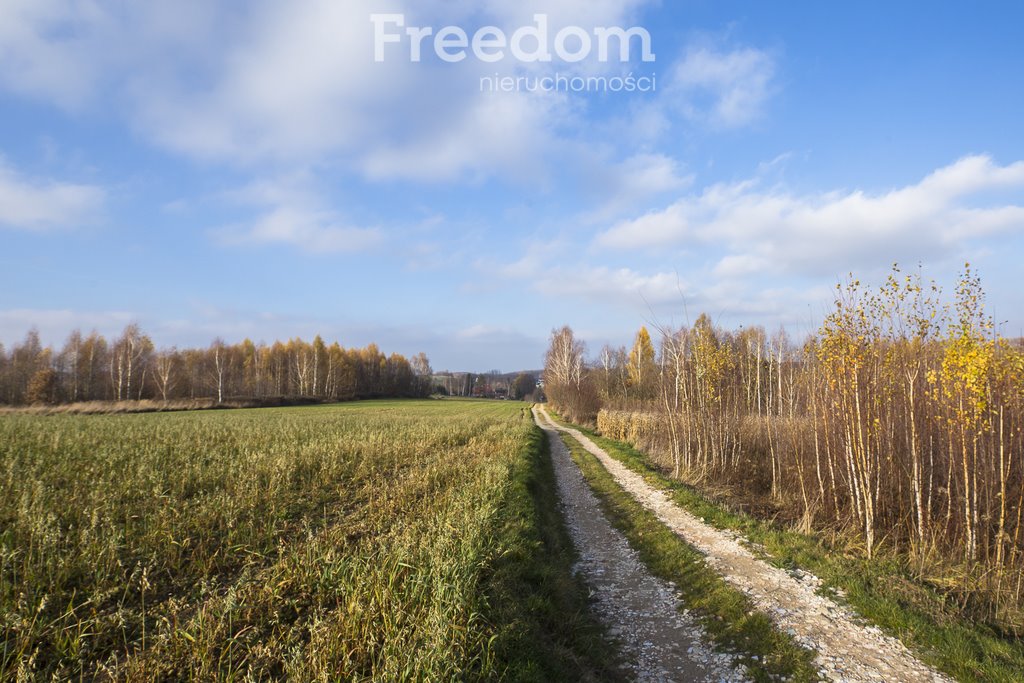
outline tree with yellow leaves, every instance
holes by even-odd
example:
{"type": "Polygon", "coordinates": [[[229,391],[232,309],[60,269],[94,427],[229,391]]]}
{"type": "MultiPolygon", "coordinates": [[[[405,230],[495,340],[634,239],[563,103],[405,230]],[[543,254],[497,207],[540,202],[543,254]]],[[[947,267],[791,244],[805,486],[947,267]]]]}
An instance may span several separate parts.
{"type": "Polygon", "coordinates": [[[653,384],[657,374],[657,367],[655,361],[655,350],[649,333],[646,327],[642,326],[637,333],[628,361],[628,371],[629,381],[635,397],[642,399],[647,399],[653,397],[653,384]]]}

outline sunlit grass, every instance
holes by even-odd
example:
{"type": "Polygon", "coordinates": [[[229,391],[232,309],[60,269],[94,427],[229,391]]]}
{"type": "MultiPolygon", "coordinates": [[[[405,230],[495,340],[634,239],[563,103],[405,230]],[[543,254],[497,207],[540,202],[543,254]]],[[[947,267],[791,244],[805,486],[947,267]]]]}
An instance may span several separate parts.
{"type": "MultiPolygon", "coordinates": [[[[8,416],[0,419],[0,607],[3,633],[0,679],[111,676],[134,679],[230,679],[288,677],[297,680],[445,680],[515,676],[515,671],[547,671],[544,648],[503,647],[525,630],[527,639],[555,642],[533,619],[538,610],[509,610],[496,600],[510,583],[531,588],[521,572],[538,565],[559,576],[569,576],[568,550],[538,541],[540,523],[508,524],[507,510],[533,511],[539,499],[526,486],[535,486],[539,441],[524,404],[424,401],[226,412],[99,416],[8,416]],[[503,555],[534,547],[519,569],[496,571],[503,555]]],[[[565,599],[585,613],[577,585],[569,581],[565,599]]],[[[600,639],[593,627],[581,637],[600,639]]],[[[576,647],[570,637],[560,647],[576,647]]]]}

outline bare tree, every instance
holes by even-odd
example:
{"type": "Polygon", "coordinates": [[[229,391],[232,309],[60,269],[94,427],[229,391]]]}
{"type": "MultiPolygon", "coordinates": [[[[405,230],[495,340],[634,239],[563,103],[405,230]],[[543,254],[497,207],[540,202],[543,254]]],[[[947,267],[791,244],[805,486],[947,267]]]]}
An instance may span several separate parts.
{"type": "Polygon", "coordinates": [[[176,369],[179,361],[177,348],[172,348],[160,351],[155,355],[154,362],[154,379],[161,396],[162,400],[166,402],[176,383],[176,369]]]}
{"type": "Polygon", "coordinates": [[[130,323],[124,330],[121,336],[115,344],[111,359],[111,378],[117,400],[124,400],[132,398],[133,381],[137,379],[140,374],[144,374],[146,360],[154,347],[148,337],[143,334],[137,323],[130,323]]]}
{"type": "Polygon", "coordinates": [[[222,339],[218,338],[212,343],[210,351],[213,363],[212,369],[215,382],[218,403],[223,403],[225,380],[227,373],[229,360],[227,347],[225,343],[222,339]]]}
{"type": "Polygon", "coordinates": [[[574,386],[578,388],[582,380],[585,346],[583,342],[575,339],[573,332],[567,325],[559,329],[553,331],[545,365],[545,383],[559,387],[574,386]]]}

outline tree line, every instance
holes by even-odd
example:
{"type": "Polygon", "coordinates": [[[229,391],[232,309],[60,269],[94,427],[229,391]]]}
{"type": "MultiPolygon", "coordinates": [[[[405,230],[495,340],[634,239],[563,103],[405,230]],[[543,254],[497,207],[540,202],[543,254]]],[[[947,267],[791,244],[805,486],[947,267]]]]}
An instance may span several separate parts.
{"type": "Polygon", "coordinates": [[[537,393],[537,374],[528,372],[502,373],[496,369],[488,373],[442,372],[433,376],[434,391],[445,396],[522,400],[532,401],[537,393]]]}
{"type": "Polygon", "coordinates": [[[803,528],[838,532],[855,539],[868,558],[884,548],[911,559],[919,571],[937,574],[970,602],[979,598],[994,619],[1020,633],[1024,568],[1024,355],[1020,341],[1003,338],[985,312],[982,285],[968,266],[949,298],[937,284],[897,270],[874,292],[853,279],[837,288],[834,308],[815,335],[797,345],[782,331],[770,336],[760,327],[724,330],[703,314],[690,326],[656,329],[657,348],[647,328],[640,328],[631,349],[604,347],[593,360],[587,358],[585,344],[567,327],[553,332],[545,366],[545,392],[558,409],[574,420],[595,423],[603,434],[647,447],[679,479],[723,487],[746,499],[762,499],[803,528]]]}
{"type": "Polygon", "coordinates": [[[397,353],[385,355],[376,345],[347,349],[335,342],[328,345],[318,334],[310,343],[299,338],[267,344],[247,340],[231,345],[218,338],[206,348],[158,348],[137,324],[129,324],[118,337],[109,340],[95,331],[87,335],[74,330],[60,350],[42,345],[37,330],[31,330],[22,342],[7,350],[0,344],[0,403],[9,405],[50,404],[96,401],[212,399],[220,403],[228,399],[262,399],[292,397],[337,401],[387,397],[421,397],[431,394],[431,364],[422,352],[409,359],[397,353]]]}

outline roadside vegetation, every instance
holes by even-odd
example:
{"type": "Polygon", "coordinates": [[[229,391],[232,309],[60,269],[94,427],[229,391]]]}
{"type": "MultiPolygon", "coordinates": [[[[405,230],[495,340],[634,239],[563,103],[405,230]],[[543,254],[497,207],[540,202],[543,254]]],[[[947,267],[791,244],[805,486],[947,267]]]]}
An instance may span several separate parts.
{"type": "Polygon", "coordinates": [[[938,653],[944,669],[978,681],[997,674],[1020,680],[1021,638],[1024,633],[1024,352],[1021,340],[1004,339],[987,311],[981,282],[968,266],[949,296],[919,273],[905,274],[897,268],[874,292],[853,278],[837,287],[834,307],[815,335],[796,344],[782,331],[771,336],[758,326],[725,331],[704,314],[689,326],[638,331],[632,349],[606,347],[588,360],[585,345],[568,327],[553,332],[544,374],[547,397],[565,417],[643,450],[646,462],[673,483],[687,484],[736,510],[769,524],[764,534],[799,532],[827,549],[813,562],[807,541],[792,541],[803,550],[775,548],[777,558],[802,556],[808,570],[850,578],[845,584],[851,599],[865,595],[858,608],[905,636],[915,631],[915,641],[938,653]]]}
{"type": "MultiPolygon", "coordinates": [[[[852,606],[856,612],[906,643],[921,659],[961,681],[1013,683],[1024,679],[1024,647],[1021,642],[972,619],[943,593],[917,577],[904,556],[889,550],[868,559],[863,554],[863,548],[851,537],[802,532],[775,520],[763,520],[738,510],[732,501],[679,481],[646,454],[627,444],[604,436],[589,428],[561,421],[580,430],[611,456],[642,476],[650,484],[669,493],[673,502],[713,527],[740,532],[762,558],[781,569],[807,571],[822,579],[823,592],[838,602],[852,606]]],[[[608,512],[627,521],[616,521],[627,529],[635,525],[642,533],[633,532],[629,540],[643,551],[644,561],[655,567],[672,562],[673,549],[666,535],[675,537],[610,479],[610,475],[573,438],[564,438],[600,496],[616,502],[608,512]],[[615,512],[615,507],[632,512],[615,512]]],[[[717,630],[736,629],[736,618],[742,626],[743,613],[735,611],[723,614],[717,630]]],[[[746,651],[754,652],[774,635],[767,640],[739,641],[746,651]]],[[[708,591],[706,595],[688,596],[688,600],[707,600],[714,594],[708,591]]],[[[674,542],[700,556],[677,538],[674,542]]],[[[716,622],[710,623],[709,633],[716,634],[716,622]]],[[[799,667],[793,674],[800,680],[804,675],[799,667]]]]}
{"type": "Polygon", "coordinates": [[[103,678],[159,680],[261,679],[287,677],[296,680],[614,680],[615,662],[598,625],[589,617],[585,592],[571,573],[572,548],[556,510],[553,476],[543,454],[544,442],[524,404],[424,400],[279,409],[97,416],[0,416],[0,680],[103,678]]]}
{"type": "Polygon", "coordinates": [[[562,435],[563,440],[611,522],[625,535],[644,563],[656,576],[672,582],[686,608],[698,619],[704,631],[719,649],[735,654],[754,681],[815,681],[819,678],[813,662],[814,653],[799,646],[791,637],[777,629],[766,615],[754,610],[749,598],[740,591],[730,586],[708,565],[700,553],[677,536],[616,483],[596,458],[571,436],[562,435]]]}

